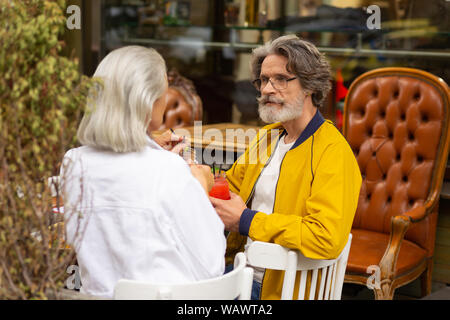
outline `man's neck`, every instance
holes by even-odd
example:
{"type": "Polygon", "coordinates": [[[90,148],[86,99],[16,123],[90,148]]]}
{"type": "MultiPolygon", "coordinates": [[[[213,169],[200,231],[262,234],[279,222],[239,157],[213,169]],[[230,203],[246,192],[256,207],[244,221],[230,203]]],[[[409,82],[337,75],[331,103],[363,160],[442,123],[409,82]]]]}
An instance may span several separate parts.
{"type": "Polygon", "coordinates": [[[318,111],[316,107],[313,106],[307,107],[306,104],[303,110],[301,116],[295,119],[282,123],[283,127],[287,130],[287,134],[284,139],[284,143],[290,143],[297,140],[308,124],[318,111]]]}

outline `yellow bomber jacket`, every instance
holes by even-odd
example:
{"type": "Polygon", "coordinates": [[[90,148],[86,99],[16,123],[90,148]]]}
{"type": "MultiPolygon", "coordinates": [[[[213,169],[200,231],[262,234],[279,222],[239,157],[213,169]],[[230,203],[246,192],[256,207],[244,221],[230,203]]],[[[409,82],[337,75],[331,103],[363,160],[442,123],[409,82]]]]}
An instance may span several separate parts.
{"type": "MultiPolygon", "coordinates": [[[[359,167],[352,151],[346,140],[330,121],[324,119],[318,109],[316,114],[283,159],[277,184],[273,212],[266,213],[245,209],[240,219],[239,232],[231,232],[227,238],[226,264],[232,264],[236,253],[243,251],[248,235],[252,240],[276,243],[286,247],[300,250],[306,257],[314,259],[334,259],[338,256],[346,244],[356,210],[362,180],[359,167]]],[[[226,173],[231,191],[240,195],[248,206],[252,198],[255,185],[265,165],[270,161],[270,157],[278,140],[286,133],[279,122],[267,126],[260,130],[245,152],[226,173]]],[[[284,272],[273,270],[266,270],[261,289],[261,299],[280,299],[284,272]]],[[[294,293],[298,292],[298,276],[294,293]]]]}

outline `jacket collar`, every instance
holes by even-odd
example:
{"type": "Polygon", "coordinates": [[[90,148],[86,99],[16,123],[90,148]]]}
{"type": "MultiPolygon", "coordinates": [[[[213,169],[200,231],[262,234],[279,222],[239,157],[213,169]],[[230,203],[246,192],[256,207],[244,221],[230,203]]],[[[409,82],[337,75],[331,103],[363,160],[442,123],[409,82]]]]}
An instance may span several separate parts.
{"type": "MultiPolygon", "coordinates": [[[[293,145],[290,150],[294,149],[300,145],[316,132],[319,128],[325,121],[324,117],[322,115],[318,109],[317,109],[316,113],[310,121],[299,137],[295,142],[293,145]]],[[[285,129],[282,135],[280,136],[283,136],[287,133],[285,129]]]]}

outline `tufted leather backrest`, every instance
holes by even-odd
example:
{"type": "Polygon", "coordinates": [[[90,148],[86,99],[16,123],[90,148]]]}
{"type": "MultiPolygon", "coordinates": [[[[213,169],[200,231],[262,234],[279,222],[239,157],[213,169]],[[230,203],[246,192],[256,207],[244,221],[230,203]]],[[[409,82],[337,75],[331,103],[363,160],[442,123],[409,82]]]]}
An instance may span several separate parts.
{"type": "Polygon", "coordinates": [[[159,129],[186,127],[187,126],[193,126],[195,120],[202,120],[202,102],[196,91],[192,81],[180,75],[177,71],[173,69],[168,74],[169,89],[167,95],[167,103],[162,125],[159,129]]]}
{"type": "MultiPolygon", "coordinates": [[[[382,68],[362,74],[352,83],[345,101],[345,114],[343,132],[356,156],[363,179],[358,207],[352,227],[386,233],[390,233],[391,216],[400,215],[429,200],[441,186],[443,170],[438,170],[439,166],[445,165],[447,155],[449,134],[449,90],[444,81],[424,71],[407,68],[382,68]]],[[[405,238],[432,252],[434,245],[435,231],[437,219],[437,205],[433,213],[421,222],[414,224],[407,233],[405,238]]]]}

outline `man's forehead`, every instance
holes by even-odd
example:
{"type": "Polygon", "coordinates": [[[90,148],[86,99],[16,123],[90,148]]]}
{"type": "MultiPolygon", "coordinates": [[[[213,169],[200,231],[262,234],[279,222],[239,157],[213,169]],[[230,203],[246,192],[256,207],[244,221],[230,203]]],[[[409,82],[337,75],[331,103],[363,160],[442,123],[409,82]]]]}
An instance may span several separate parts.
{"type": "Polygon", "coordinates": [[[266,57],[262,63],[261,68],[261,74],[266,74],[270,73],[272,75],[285,75],[292,74],[287,70],[287,66],[288,60],[286,57],[279,55],[271,54],[266,57]]]}

